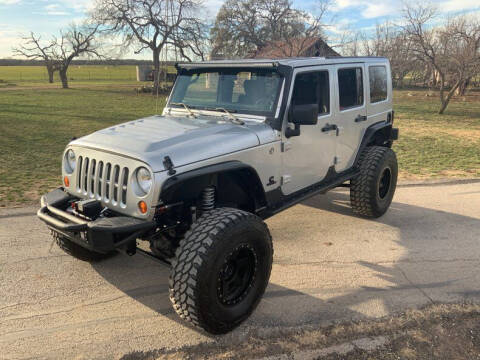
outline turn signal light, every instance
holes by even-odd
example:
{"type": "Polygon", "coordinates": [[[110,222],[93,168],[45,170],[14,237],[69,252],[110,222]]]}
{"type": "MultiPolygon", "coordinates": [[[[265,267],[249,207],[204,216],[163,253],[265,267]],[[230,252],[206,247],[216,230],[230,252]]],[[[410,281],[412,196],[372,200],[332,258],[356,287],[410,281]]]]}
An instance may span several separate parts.
{"type": "Polygon", "coordinates": [[[145,214],[146,213],[148,209],[147,210],[147,205],[144,201],[140,201],[138,204],[139,209],[142,214],[145,214]]]}
{"type": "Polygon", "coordinates": [[[64,183],[66,187],[69,187],[70,186],[69,179],[67,176],[64,176],[64,183]]]}

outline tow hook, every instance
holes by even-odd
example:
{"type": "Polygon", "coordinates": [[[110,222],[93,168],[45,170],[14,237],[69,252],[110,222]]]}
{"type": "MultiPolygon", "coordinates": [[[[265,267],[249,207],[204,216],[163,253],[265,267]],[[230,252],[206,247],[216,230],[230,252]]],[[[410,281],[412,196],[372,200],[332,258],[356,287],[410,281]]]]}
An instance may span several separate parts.
{"type": "Polygon", "coordinates": [[[132,256],[136,254],[137,246],[136,240],[129,242],[126,246],[126,251],[127,255],[132,256]]]}

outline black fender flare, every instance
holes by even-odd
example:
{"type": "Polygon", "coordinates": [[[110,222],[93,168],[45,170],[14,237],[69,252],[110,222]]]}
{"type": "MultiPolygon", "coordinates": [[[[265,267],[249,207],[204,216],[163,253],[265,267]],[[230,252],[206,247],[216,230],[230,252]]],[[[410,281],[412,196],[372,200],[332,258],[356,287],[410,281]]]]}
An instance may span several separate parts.
{"type": "Polygon", "coordinates": [[[372,145],[391,147],[393,141],[398,139],[398,129],[394,128],[392,122],[380,121],[368,127],[364,134],[363,138],[356,155],[354,164],[357,165],[361,154],[366,147],[372,145]]]}
{"type": "Polygon", "coordinates": [[[206,166],[199,168],[174,175],[167,179],[163,184],[160,195],[160,200],[165,203],[174,202],[179,200],[173,196],[181,189],[182,194],[186,197],[196,195],[207,186],[212,185],[212,183],[219,175],[228,174],[233,174],[242,175],[242,182],[247,182],[248,188],[244,190],[250,194],[255,202],[255,211],[265,206],[266,202],[265,192],[263,186],[256,170],[251,166],[240,161],[234,160],[206,166]]]}

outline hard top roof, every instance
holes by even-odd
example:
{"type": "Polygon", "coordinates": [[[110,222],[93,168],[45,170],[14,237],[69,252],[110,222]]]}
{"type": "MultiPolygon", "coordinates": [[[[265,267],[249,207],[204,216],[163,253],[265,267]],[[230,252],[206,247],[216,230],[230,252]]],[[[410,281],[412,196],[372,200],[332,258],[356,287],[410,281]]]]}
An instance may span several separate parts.
{"type": "Polygon", "coordinates": [[[319,65],[353,63],[383,62],[387,62],[389,60],[384,57],[298,57],[294,58],[272,59],[250,59],[228,60],[218,60],[198,62],[177,63],[176,66],[187,70],[205,68],[250,67],[262,67],[264,68],[275,67],[279,65],[284,65],[292,67],[301,67],[319,65]]]}

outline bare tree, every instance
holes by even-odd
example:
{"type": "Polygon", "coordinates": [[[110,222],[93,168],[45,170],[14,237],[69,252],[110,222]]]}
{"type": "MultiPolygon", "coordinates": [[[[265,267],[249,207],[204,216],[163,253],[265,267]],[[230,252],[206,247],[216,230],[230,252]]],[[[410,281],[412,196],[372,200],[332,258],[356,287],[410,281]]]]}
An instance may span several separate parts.
{"type": "Polygon", "coordinates": [[[173,45],[174,51],[179,53],[181,58],[191,61],[198,59],[203,61],[207,59],[209,48],[208,37],[209,25],[202,23],[199,21],[193,21],[185,24],[181,24],[176,30],[172,36],[167,42],[169,45],[173,45]]]}
{"type": "Polygon", "coordinates": [[[91,17],[95,23],[102,25],[106,33],[122,36],[122,45],[126,47],[134,46],[135,53],[140,53],[147,49],[151,51],[156,76],[154,76],[154,87],[158,88],[160,65],[160,55],[167,43],[182,44],[181,55],[186,56],[185,44],[191,50],[199,51],[196,46],[201,44],[199,37],[201,33],[194,33],[202,26],[198,15],[202,8],[200,0],[96,0],[95,6],[91,13],[91,17]]]}
{"type": "Polygon", "coordinates": [[[429,22],[437,15],[434,7],[420,5],[416,7],[406,6],[404,10],[404,18],[406,22],[404,29],[412,43],[412,50],[420,60],[432,69],[433,82],[438,84],[441,105],[438,114],[443,114],[455,92],[462,84],[466,84],[473,75],[478,73],[480,68],[480,25],[475,19],[462,16],[449,20],[444,27],[428,28],[429,22]]]}
{"type": "Polygon", "coordinates": [[[480,23],[478,18],[470,17],[465,15],[449,20],[441,34],[442,42],[448,50],[452,61],[451,70],[455,77],[458,76],[460,80],[457,89],[455,89],[455,94],[460,95],[464,95],[467,88],[472,78],[480,74],[480,23]]]}
{"type": "Polygon", "coordinates": [[[373,37],[369,39],[363,38],[363,48],[366,55],[371,56],[379,56],[389,58],[391,66],[392,78],[395,87],[402,87],[403,81],[406,75],[414,70],[418,65],[418,60],[412,52],[412,42],[406,32],[401,28],[388,21],[382,24],[377,24],[373,37]]]}
{"type": "Polygon", "coordinates": [[[47,68],[53,83],[53,72],[58,70],[63,88],[68,88],[68,79],[67,74],[68,68],[74,58],[81,56],[92,56],[101,57],[99,50],[99,44],[95,41],[95,37],[98,30],[98,26],[83,25],[79,27],[73,24],[66,31],[62,31],[59,37],[53,36],[47,46],[40,45],[40,38],[31,33],[29,40],[34,46],[25,45],[16,49],[17,53],[24,56],[32,58],[42,58],[46,63],[47,68]]]}
{"type": "Polygon", "coordinates": [[[322,19],[328,8],[329,0],[319,0],[314,16],[304,11],[293,8],[290,0],[227,0],[222,6],[217,15],[215,24],[211,31],[213,57],[228,57],[239,58],[251,55],[268,44],[281,41],[284,45],[282,50],[285,52],[284,56],[297,56],[303,47],[310,45],[308,41],[310,37],[318,37],[322,35],[323,26],[322,19]]]}
{"type": "Polygon", "coordinates": [[[50,42],[47,44],[42,44],[40,36],[36,36],[32,31],[29,36],[23,36],[22,39],[25,42],[17,47],[13,48],[13,54],[25,57],[29,59],[38,60],[42,60],[46,66],[48,75],[49,83],[54,83],[54,72],[58,70],[57,64],[54,59],[51,58],[50,53],[51,49],[55,46],[55,42],[50,42]]]}
{"type": "Polygon", "coordinates": [[[67,74],[68,68],[74,58],[81,56],[92,56],[101,57],[99,50],[99,46],[94,39],[98,30],[98,26],[89,26],[87,25],[79,27],[72,25],[66,32],[62,32],[59,38],[55,37],[52,42],[54,45],[50,50],[51,57],[55,62],[58,69],[63,88],[68,88],[68,79],[67,74]]]}
{"type": "Polygon", "coordinates": [[[369,48],[366,49],[365,45],[368,45],[368,38],[364,31],[354,30],[347,27],[342,30],[337,37],[332,47],[338,48],[343,56],[361,56],[369,54],[369,48]]]}

